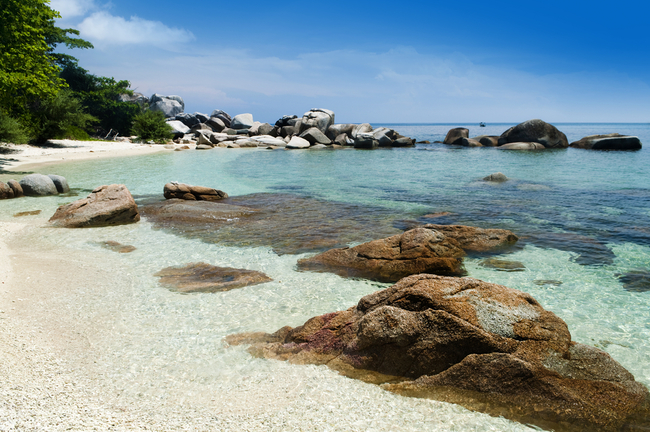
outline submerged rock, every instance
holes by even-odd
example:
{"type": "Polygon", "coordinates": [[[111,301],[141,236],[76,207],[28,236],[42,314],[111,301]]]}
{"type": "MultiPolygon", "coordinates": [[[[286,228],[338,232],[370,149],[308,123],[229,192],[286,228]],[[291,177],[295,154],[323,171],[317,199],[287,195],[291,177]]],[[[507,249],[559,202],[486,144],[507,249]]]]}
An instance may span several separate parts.
{"type": "Polygon", "coordinates": [[[104,241],[98,243],[104,248],[120,253],[129,253],[137,249],[131,245],[125,245],[115,241],[104,241]]]}
{"type": "Polygon", "coordinates": [[[534,279],[533,284],[540,286],[548,285],[559,286],[563,284],[563,282],[558,280],[535,280],[534,279]]]}
{"type": "Polygon", "coordinates": [[[513,272],[518,271],[524,271],[526,268],[524,264],[520,262],[516,261],[501,260],[499,259],[492,258],[488,259],[484,259],[477,264],[482,267],[491,268],[501,271],[513,272]]]}
{"type": "Polygon", "coordinates": [[[619,281],[623,283],[623,288],[628,291],[633,292],[646,292],[650,291],[650,271],[646,270],[633,270],[623,274],[617,275],[619,281]]]}
{"type": "Polygon", "coordinates": [[[483,181],[491,182],[495,182],[499,183],[504,182],[509,180],[503,173],[499,172],[497,172],[489,175],[483,178],[483,181]]]}
{"type": "Polygon", "coordinates": [[[192,263],[185,266],[177,267],[169,267],[161,270],[154,275],[160,278],[160,283],[163,285],[183,293],[190,293],[201,292],[210,293],[226,291],[230,290],[272,281],[272,279],[260,272],[249,270],[214,266],[204,263],[192,263]]]}
{"type": "Polygon", "coordinates": [[[39,215],[41,212],[41,210],[32,210],[34,211],[29,211],[21,212],[14,214],[13,217],[22,217],[35,215],[39,215]]]}
{"type": "Polygon", "coordinates": [[[566,135],[560,131],[554,126],[539,119],[532,119],[524,122],[512,127],[503,133],[499,138],[498,143],[500,147],[510,143],[537,143],[542,144],[544,148],[567,148],[569,145],[566,135]]]}
{"type": "Polygon", "coordinates": [[[176,182],[171,182],[164,185],[164,197],[167,199],[171,199],[176,198],[186,200],[193,200],[216,201],[221,200],[228,197],[228,194],[222,191],[207,187],[199,186],[194,186],[176,182]]]}
{"type": "Polygon", "coordinates": [[[585,137],[577,141],[571,143],[570,147],[583,149],[604,150],[640,150],[642,145],[638,137],[622,135],[617,133],[612,134],[598,135],[593,135],[585,137]]]}
{"type": "Polygon", "coordinates": [[[354,308],[314,317],[298,328],[285,327],[272,334],[254,333],[231,335],[225,340],[232,345],[252,344],[249,350],[254,356],[288,361],[299,364],[324,364],[347,376],[385,385],[385,389],[402,395],[429,398],[460,404],[467,408],[549,428],[562,428],[570,430],[616,430],[631,426],[650,427],[648,390],[606,353],[595,348],[573,342],[565,322],[545,309],[530,294],[471,278],[456,278],[428,275],[415,275],[403,279],[390,288],[363,297],[354,308]]]}
{"type": "Polygon", "coordinates": [[[59,207],[49,221],[54,226],[70,228],[95,227],[126,224],[138,222],[140,218],[137,205],[125,185],[114,184],[101,186],[92,191],[88,197],[59,207]]]}
{"type": "Polygon", "coordinates": [[[566,251],[577,253],[577,256],[571,258],[572,261],[581,265],[600,266],[613,264],[615,255],[609,247],[600,240],[585,236],[573,233],[539,233],[528,236],[526,240],[537,246],[543,248],[551,248],[566,251]]]}
{"type": "Polygon", "coordinates": [[[428,273],[446,275],[458,275],[463,273],[462,260],[464,253],[458,246],[457,242],[451,241],[439,232],[423,228],[417,228],[398,235],[362,244],[352,248],[333,249],[310,258],[298,260],[298,268],[304,270],[330,272],[337,274],[343,277],[360,277],[385,282],[394,282],[406,276],[421,273],[428,273]]]}
{"type": "Polygon", "coordinates": [[[459,225],[447,225],[425,224],[423,228],[432,229],[441,232],[447,237],[452,238],[458,242],[460,247],[467,252],[483,253],[484,252],[491,252],[495,253],[511,247],[518,241],[518,237],[509,230],[499,229],[486,229],[475,227],[459,225]]]}
{"type": "Polygon", "coordinates": [[[189,201],[173,199],[140,206],[141,213],[158,228],[167,229],[176,234],[209,242],[241,247],[262,246],[272,248],[277,254],[293,254],[322,251],[371,240],[378,237],[398,234],[400,230],[391,226],[395,215],[390,209],[329,201],[288,194],[262,193],[228,198],[219,202],[189,201]]]}

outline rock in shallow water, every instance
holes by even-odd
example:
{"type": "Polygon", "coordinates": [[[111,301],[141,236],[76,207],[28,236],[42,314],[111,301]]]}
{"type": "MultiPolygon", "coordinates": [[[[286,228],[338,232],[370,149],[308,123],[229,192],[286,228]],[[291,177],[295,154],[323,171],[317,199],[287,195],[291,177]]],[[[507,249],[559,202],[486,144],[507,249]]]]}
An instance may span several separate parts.
{"type": "Polygon", "coordinates": [[[313,257],[298,261],[298,269],[305,270],[331,272],[344,277],[360,277],[385,282],[395,282],[404,277],[412,274],[425,273],[448,275],[458,275],[463,273],[462,258],[465,254],[456,241],[447,239],[442,233],[423,228],[417,228],[398,235],[362,244],[352,248],[333,249],[313,257]]]}
{"type": "Polygon", "coordinates": [[[363,297],[354,308],[314,317],[298,328],[285,327],[272,334],[252,333],[227,336],[226,341],[231,344],[252,344],[249,350],[255,356],[289,361],[300,364],[324,364],[348,376],[376,383],[389,382],[383,388],[406,396],[426,397],[460,404],[472,409],[546,427],[567,430],[618,430],[633,425],[641,430],[650,425],[649,391],[606,353],[595,348],[573,342],[566,324],[554,314],[545,310],[528,294],[502,286],[470,278],[456,278],[428,275],[415,275],[403,279],[390,288],[363,297]]]}
{"type": "Polygon", "coordinates": [[[623,284],[624,289],[631,292],[646,292],[650,291],[650,271],[646,270],[633,270],[623,274],[616,275],[623,284]]]}
{"type": "Polygon", "coordinates": [[[469,226],[459,225],[448,225],[426,224],[424,228],[431,229],[442,232],[446,236],[452,238],[458,242],[461,248],[467,252],[481,253],[488,252],[494,253],[505,250],[512,247],[518,241],[518,237],[509,230],[499,229],[487,229],[469,226]]]}
{"type": "Polygon", "coordinates": [[[482,267],[491,268],[501,271],[513,272],[518,271],[524,271],[526,268],[524,264],[520,262],[516,261],[501,260],[499,259],[492,258],[490,259],[486,259],[479,262],[478,265],[482,267]]]}
{"type": "Polygon", "coordinates": [[[95,227],[118,225],[134,223],[140,220],[140,216],[137,205],[125,185],[114,184],[101,186],[92,191],[88,197],[59,207],[49,221],[54,226],[70,228],[95,227]]]}
{"type": "Polygon", "coordinates": [[[201,292],[210,293],[226,291],[230,290],[272,281],[272,279],[260,272],[249,270],[213,266],[206,263],[192,263],[185,266],[177,267],[170,267],[163,269],[154,275],[160,277],[160,283],[163,285],[183,293],[190,293],[201,292]]]}

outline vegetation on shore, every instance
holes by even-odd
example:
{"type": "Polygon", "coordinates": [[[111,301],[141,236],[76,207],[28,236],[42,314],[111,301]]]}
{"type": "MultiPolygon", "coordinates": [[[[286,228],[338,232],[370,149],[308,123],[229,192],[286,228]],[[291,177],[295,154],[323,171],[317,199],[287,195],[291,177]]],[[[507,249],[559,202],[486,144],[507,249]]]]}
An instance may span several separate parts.
{"type": "MultiPolygon", "coordinates": [[[[63,29],[55,26],[55,19],[61,18],[60,14],[49,7],[49,0],[4,0],[0,13],[0,142],[26,143],[31,142],[42,142],[54,138],[88,139],[90,135],[105,136],[110,132],[124,136],[131,134],[136,116],[142,115],[142,109],[138,104],[122,101],[120,95],[132,95],[129,81],[93,75],[78,65],[78,60],[73,56],[54,52],[61,43],[68,48],[90,49],[94,46],[89,42],[77,37],[80,33],[74,29],[63,29]]],[[[168,137],[165,127],[164,117],[147,114],[146,125],[133,130],[137,135],[146,130],[147,136],[141,135],[142,139],[163,139],[168,137]]]]}

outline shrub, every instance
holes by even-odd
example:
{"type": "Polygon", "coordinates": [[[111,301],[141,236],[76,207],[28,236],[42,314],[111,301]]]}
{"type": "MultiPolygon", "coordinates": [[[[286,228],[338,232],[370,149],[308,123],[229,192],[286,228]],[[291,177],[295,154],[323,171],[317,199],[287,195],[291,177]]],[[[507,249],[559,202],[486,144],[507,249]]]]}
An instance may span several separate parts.
{"type": "Polygon", "coordinates": [[[10,117],[0,110],[0,142],[6,142],[20,144],[26,143],[28,139],[27,135],[18,121],[10,117]]]}
{"type": "Polygon", "coordinates": [[[132,128],[132,132],[138,136],[141,140],[146,141],[152,140],[157,141],[165,141],[171,139],[173,129],[165,122],[165,118],[163,112],[147,110],[135,116],[132,128]]]}
{"type": "Polygon", "coordinates": [[[89,129],[92,125],[97,122],[96,118],[85,112],[81,103],[73,94],[70,90],[61,90],[54,98],[41,101],[38,107],[33,111],[32,118],[32,122],[34,129],[35,142],[42,142],[53,138],[57,139],[66,138],[84,139],[88,136],[85,130],[89,129]]]}

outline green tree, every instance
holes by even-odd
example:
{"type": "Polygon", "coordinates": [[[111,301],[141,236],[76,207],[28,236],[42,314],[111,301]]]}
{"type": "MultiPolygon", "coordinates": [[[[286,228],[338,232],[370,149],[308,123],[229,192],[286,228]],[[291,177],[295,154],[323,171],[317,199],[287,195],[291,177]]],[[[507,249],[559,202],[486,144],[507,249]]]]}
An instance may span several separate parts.
{"type": "Polygon", "coordinates": [[[37,108],[33,109],[31,116],[32,124],[32,132],[36,142],[43,142],[50,138],[59,139],[63,138],[80,139],[88,139],[87,131],[93,124],[97,122],[96,118],[85,112],[81,101],[68,89],[63,89],[57,93],[55,97],[42,100],[37,108]]]}
{"type": "Polygon", "coordinates": [[[135,116],[142,111],[139,105],[121,100],[119,96],[125,94],[132,95],[129,81],[123,80],[117,82],[114,78],[100,77],[90,74],[84,69],[73,63],[66,65],[60,76],[65,79],[69,87],[81,101],[88,113],[98,118],[100,131],[105,134],[112,129],[122,135],[129,135],[135,116]]]}

